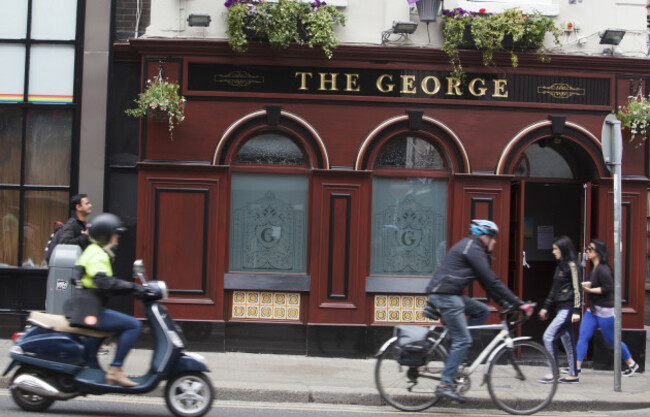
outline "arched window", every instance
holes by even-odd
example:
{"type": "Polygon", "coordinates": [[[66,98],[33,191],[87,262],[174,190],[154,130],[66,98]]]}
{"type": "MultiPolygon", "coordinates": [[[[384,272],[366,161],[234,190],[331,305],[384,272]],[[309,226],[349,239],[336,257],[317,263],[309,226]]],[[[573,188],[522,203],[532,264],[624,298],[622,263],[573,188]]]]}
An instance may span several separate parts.
{"type": "Polygon", "coordinates": [[[519,177],[540,178],[552,178],[575,179],[576,174],[571,167],[576,166],[576,161],[568,148],[564,145],[560,139],[542,139],[528,146],[515,166],[517,167],[514,172],[515,176],[519,177]]]}
{"type": "Polygon", "coordinates": [[[405,136],[390,140],[380,150],[374,166],[373,179],[371,264],[371,275],[408,276],[423,276],[430,277],[445,255],[446,247],[448,186],[449,173],[445,159],[432,142],[417,137],[405,136]]]}
{"type": "Polygon", "coordinates": [[[231,181],[230,245],[229,268],[232,272],[267,273],[306,273],[308,193],[309,180],[305,154],[292,139],[280,133],[270,133],[266,132],[249,138],[239,149],[234,159],[231,181]],[[274,166],[273,172],[269,171],[268,165],[274,166]]]}

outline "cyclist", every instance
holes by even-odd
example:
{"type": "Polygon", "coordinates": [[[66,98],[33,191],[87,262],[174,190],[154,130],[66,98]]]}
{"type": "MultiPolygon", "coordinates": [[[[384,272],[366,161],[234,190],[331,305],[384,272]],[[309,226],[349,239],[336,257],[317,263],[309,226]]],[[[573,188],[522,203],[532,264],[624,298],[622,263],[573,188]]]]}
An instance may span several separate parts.
{"type": "Polygon", "coordinates": [[[488,260],[495,245],[498,228],[494,222],[487,220],[472,220],[470,226],[471,235],[461,240],[452,247],[434,274],[426,289],[429,294],[429,302],[436,306],[451,337],[452,342],[442,375],[441,382],[435,392],[436,396],[448,398],[463,403],[467,399],[454,390],[454,378],[460,365],[465,359],[472,342],[468,326],[483,324],[488,319],[489,308],[481,302],[463,295],[463,290],[476,278],[490,296],[504,307],[513,305],[523,310],[528,317],[533,313],[533,307],[523,302],[504,285],[492,271],[488,260]]]}

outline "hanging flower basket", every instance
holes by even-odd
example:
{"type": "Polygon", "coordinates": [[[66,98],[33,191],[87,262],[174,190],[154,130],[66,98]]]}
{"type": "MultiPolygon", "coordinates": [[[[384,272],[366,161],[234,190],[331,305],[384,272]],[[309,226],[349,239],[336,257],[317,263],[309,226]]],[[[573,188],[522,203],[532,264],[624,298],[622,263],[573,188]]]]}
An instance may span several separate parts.
{"type": "Polygon", "coordinates": [[[148,119],[154,122],[167,122],[169,118],[169,116],[167,112],[166,111],[159,108],[154,109],[150,108],[148,108],[146,114],[148,119]]]}
{"type": "Polygon", "coordinates": [[[135,117],[146,117],[153,121],[168,122],[169,126],[170,137],[173,141],[173,131],[176,125],[184,121],[184,112],[186,99],[182,95],[178,94],[179,85],[163,78],[160,74],[147,82],[147,86],[143,92],[139,94],[138,99],[134,100],[137,106],[136,108],[124,110],[127,115],[135,117]]]}
{"type": "Polygon", "coordinates": [[[629,130],[631,134],[631,138],[630,141],[633,141],[638,135],[644,142],[650,129],[650,98],[630,96],[628,99],[628,103],[624,106],[619,106],[616,116],[621,122],[621,128],[629,130]]]}

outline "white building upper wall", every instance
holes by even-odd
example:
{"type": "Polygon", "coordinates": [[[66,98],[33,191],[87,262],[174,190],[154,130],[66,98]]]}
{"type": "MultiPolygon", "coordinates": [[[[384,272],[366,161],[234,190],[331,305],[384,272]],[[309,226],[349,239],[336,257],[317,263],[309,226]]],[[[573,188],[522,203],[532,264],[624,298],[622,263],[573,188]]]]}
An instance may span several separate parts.
{"type": "MultiPolygon", "coordinates": [[[[443,7],[447,9],[458,7],[473,10],[499,11],[510,7],[519,7],[525,10],[538,10],[552,18],[559,27],[564,28],[567,22],[571,22],[575,30],[565,31],[561,37],[562,46],[556,48],[548,36],[545,46],[553,53],[600,55],[608,45],[599,45],[600,33],[609,28],[626,30],[626,34],[619,46],[615,47],[615,54],[630,57],[646,57],[648,50],[647,40],[648,36],[646,17],[647,0],[576,0],[574,4],[567,0],[444,0],[443,7]]],[[[152,0],[151,11],[151,23],[146,32],[146,37],[181,38],[226,40],[226,11],[225,1],[205,0],[152,0]],[[212,20],[209,27],[188,27],[186,18],[191,14],[209,14],[212,20]]],[[[341,43],[381,45],[381,33],[392,26],[393,21],[408,21],[419,22],[416,8],[405,0],[332,0],[346,16],[346,27],[337,27],[336,32],[341,43]]],[[[441,48],[443,40],[440,14],[436,22],[420,23],[415,33],[401,39],[395,35],[391,37],[387,47],[409,46],[414,47],[441,48]]]]}

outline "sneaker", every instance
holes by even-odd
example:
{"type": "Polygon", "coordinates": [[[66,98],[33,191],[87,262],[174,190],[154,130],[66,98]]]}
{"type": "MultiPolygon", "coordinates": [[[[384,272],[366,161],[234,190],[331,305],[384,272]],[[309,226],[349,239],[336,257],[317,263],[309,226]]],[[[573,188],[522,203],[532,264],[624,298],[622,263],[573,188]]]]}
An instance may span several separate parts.
{"type": "MultiPolygon", "coordinates": [[[[560,368],[560,372],[563,374],[570,374],[570,368],[560,368]]],[[[579,367],[577,370],[577,374],[579,375],[581,371],[581,370],[579,367]]]]}
{"type": "Polygon", "coordinates": [[[570,379],[568,378],[560,378],[558,381],[561,383],[571,384],[575,384],[579,383],[579,378],[570,379]]]}
{"type": "Polygon", "coordinates": [[[554,379],[555,378],[542,378],[538,379],[538,382],[545,384],[548,384],[553,383],[554,379]]]}
{"type": "Polygon", "coordinates": [[[638,362],[637,364],[636,362],[632,365],[627,367],[627,369],[621,374],[625,377],[628,377],[633,375],[639,368],[638,362]]]}
{"type": "Polygon", "coordinates": [[[435,395],[438,397],[444,397],[456,401],[460,403],[466,403],[466,398],[455,391],[452,387],[446,386],[438,386],[435,391],[435,395]]]}

